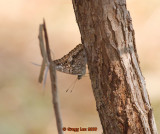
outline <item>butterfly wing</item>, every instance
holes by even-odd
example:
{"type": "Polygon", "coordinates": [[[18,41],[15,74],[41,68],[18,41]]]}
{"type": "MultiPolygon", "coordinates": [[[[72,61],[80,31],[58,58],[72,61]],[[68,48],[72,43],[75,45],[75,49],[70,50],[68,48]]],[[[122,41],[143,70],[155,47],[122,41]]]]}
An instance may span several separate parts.
{"type": "Polygon", "coordinates": [[[56,60],[52,61],[56,64],[56,70],[61,72],[75,75],[78,75],[79,77],[85,74],[86,72],[86,64],[87,62],[84,48],[83,44],[80,44],[78,45],[66,55],[61,58],[61,59],[56,60]]]}

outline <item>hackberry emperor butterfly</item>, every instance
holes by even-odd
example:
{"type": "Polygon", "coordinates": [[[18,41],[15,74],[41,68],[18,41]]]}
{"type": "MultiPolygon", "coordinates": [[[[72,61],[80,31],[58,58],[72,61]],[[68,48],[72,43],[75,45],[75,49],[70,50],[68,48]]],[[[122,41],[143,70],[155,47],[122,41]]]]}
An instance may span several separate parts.
{"type": "Polygon", "coordinates": [[[70,74],[74,75],[78,75],[78,79],[82,79],[81,78],[86,72],[86,65],[87,61],[84,48],[83,44],[80,44],[78,45],[66,55],[65,55],[60,59],[52,61],[56,64],[56,70],[61,72],[70,74]]]}

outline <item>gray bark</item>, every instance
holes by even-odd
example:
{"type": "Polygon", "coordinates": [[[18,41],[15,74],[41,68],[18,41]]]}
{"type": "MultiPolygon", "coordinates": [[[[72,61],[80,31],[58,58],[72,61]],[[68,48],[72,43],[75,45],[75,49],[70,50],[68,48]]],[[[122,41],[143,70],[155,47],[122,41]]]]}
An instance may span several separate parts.
{"type": "Polygon", "coordinates": [[[158,134],[150,102],[146,88],[145,82],[140,69],[136,48],[135,39],[135,34],[134,30],[132,26],[132,20],[129,13],[126,8],[126,0],[72,0],[77,22],[79,27],[83,44],[84,44],[87,57],[88,67],[93,90],[96,102],[97,111],[98,111],[101,122],[103,129],[103,134],[134,134],[158,134]]]}

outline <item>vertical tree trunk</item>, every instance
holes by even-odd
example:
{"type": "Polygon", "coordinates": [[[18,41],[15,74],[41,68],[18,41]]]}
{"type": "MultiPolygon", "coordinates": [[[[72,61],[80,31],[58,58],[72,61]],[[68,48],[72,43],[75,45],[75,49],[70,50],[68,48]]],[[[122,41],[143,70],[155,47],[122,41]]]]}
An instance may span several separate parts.
{"type": "Polygon", "coordinates": [[[103,129],[104,134],[134,134],[158,134],[148,94],[146,89],[145,82],[143,77],[139,66],[138,59],[135,42],[135,34],[132,25],[132,20],[129,13],[126,8],[126,0],[72,0],[75,13],[78,25],[80,30],[82,41],[85,47],[92,86],[96,102],[97,111],[98,111],[101,122],[103,129]]]}

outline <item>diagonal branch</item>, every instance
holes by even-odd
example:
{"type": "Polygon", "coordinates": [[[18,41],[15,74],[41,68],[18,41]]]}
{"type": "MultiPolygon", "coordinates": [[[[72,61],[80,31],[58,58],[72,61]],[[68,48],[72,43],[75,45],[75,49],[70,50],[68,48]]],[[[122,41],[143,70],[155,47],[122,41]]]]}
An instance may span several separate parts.
{"type": "Polygon", "coordinates": [[[57,127],[58,131],[58,134],[63,134],[62,127],[62,121],[61,119],[59,106],[58,99],[57,85],[55,84],[57,83],[56,76],[56,71],[54,62],[52,62],[52,60],[50,50],[48,37],[47,32],[45,21],[46,20],[44,20],[42,25],[40,25],[39,36],[40,46],[41,54],[43,58],[41,69],[40,75],[39,77],[39,81],[42,81],[44,72],[45,65],[46,63],[49,67],[50,73],[51,84],[52,92],[52,101],[55,114],[57,127]],[[43,32],[44,30],[44,34],[46,49],[45,48],[43,40],[43,32]]]}
{"type": "Polygon", "coordinates": [[[57,82],[56,77],[56,73],[55,64],[52,62],[50,50],[48,37],[47,32],[45,21],[45,19],[43,22],[44,34],[46,46],[47,55],[50,66],[49,65],[50,75],[51,82],[52,92],[52,101],[55,113],[57,126],[58,132],[59,134],[63,134],[62,127],[62,122],[60,114],[58,99],[57,88],[56,84],[57,82]]]}

